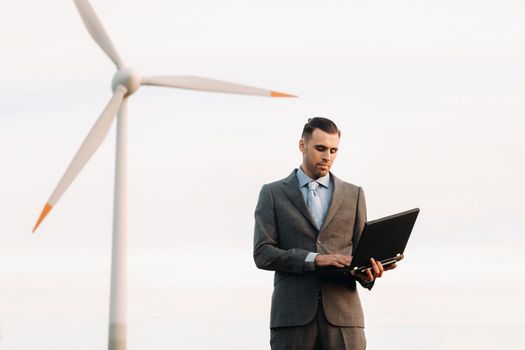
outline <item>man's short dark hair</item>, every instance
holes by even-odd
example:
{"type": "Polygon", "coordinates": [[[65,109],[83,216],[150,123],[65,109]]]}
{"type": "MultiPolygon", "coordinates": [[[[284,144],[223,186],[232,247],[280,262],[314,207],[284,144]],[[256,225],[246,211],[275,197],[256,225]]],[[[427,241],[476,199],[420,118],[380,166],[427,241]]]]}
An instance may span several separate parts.
{"type": "Polygon", "coordinates": [[[329,119],[321,117],[315,117],[313,118],[309,118],[307,123],[304,126],[302,134],[302,138],[309,139],[311,138],[312,134],[315,129],[320,129],[326,133],[333,134],[337,133],[340,138],[342,132],[338,128],[334,122],[329,119]]]}

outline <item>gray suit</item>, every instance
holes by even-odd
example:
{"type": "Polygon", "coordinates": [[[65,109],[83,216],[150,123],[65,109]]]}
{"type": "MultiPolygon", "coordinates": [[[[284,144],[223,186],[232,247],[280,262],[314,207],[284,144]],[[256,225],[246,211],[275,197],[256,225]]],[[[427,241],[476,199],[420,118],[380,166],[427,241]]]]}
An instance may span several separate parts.
{"type": "Polygon", "coordinates": [[[332,175],[333,193],[327,214],[320,230],[316,228],[300,191],[295,170],[284,179],[262,186],[255,213],[254,252],[254,259],[258,268],[275,271],[272,301],[270,328],[307,325],[317,314],[320,294],[325,317],[331,325],[342,327],[364,327],[363,313],[356,287],[356,280],[350,276],[324,276],[316,272],[304,271],[305,259],[309,252],[318,252],[322,254],[332,254],[339,253],[351,255],[366,222],[366,206],[363,192],[361,188],[343,181],[332,175]]]}

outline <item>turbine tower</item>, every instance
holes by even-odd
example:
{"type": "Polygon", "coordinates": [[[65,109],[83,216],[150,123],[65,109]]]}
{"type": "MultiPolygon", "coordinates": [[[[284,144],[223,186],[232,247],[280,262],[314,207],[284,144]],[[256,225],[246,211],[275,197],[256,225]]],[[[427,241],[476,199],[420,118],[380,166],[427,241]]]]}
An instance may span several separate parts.
{"type": "Polygon", "coordinates": [[[113,230],[110,310],[108,350],[125,350],[127,327],[126,307],[127,303],[126,292],[127,258],[127,207],[126,160],[127,148],[127,100],[141,85],[159,86],[206,91],[274,97],[296,97],[284,93],[207,78],[191,76],[160,76],[142,77],[135,71],[125,65],[112,43],[93,9],[87,0],[74,0],[84,24],[92,37],[100,47],[116,65],[117,69],[112,81],[113,95],[103,111],[91,129],[45,205],[33,229],[35,231],[71,184],[104,140],[116,116],[117,116],[117,131],[113,230]]]}

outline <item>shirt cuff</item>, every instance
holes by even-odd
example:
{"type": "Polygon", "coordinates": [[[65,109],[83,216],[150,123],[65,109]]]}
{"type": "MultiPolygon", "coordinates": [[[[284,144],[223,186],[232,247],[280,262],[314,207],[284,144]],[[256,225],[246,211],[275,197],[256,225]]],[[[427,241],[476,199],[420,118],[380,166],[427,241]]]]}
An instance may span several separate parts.
{"type": "Polygon", "coordinates": [[[318,254],[319,256],[319,253],[310,252],[306,257],[305,262],[305,271],[314,271],[315,269],[315,259],[318,254]]]}

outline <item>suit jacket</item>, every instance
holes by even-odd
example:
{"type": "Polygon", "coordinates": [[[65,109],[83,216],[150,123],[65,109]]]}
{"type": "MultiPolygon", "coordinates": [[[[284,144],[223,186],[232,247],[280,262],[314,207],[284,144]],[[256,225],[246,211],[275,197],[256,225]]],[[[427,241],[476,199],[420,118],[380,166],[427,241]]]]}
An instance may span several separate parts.
{"type": "Polygon", "coordinates": [[[275,271],[270,322],[270,327],[300,326],[309,323],[317,313],[319,293],[322,298],[322,304],[327,320],[335,326],[364,327],[363,313],[356,287],[356,280],[350,276],[335,275],[330,277],[317,271],[305,271],[305,258],[311,251],[326,254],[342,253],[348,255],[353,255],[353,250],[356,246],[366,221],[366,206],[363,192],[360,187],[344,182],[332,174],[333,194],[322,228],[318,230],[308,210],[297,181],[296,169],[287,178],[262,186],[255,213],[254,248],[254,260],[258,268],[275,271]]]}

